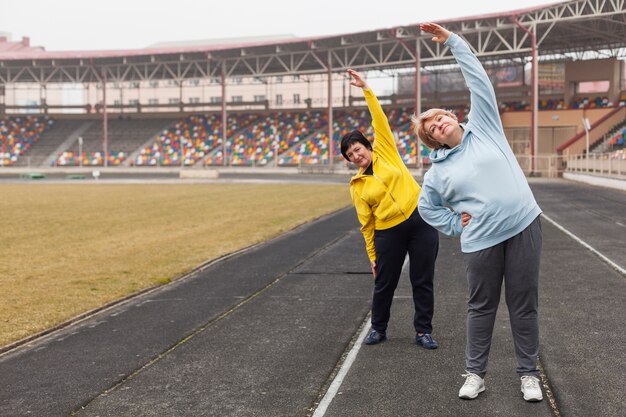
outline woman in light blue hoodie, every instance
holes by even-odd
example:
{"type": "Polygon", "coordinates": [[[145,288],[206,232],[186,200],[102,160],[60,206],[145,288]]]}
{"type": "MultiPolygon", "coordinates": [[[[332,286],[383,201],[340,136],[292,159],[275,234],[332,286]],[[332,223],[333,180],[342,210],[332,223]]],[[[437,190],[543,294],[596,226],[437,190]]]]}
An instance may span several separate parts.
{"type": "Polygon", "coordinates": [[[433,149],[430,158],[433,165],[425,175],[418,206],[422,219],[443,233],[452,236],[460,236],[469,290],[467,326],[466,367],[465,382],[459,392],[459,398],[472,399],[485,390],[484,378],[486,371],[494,324],[502,286],[505,281],[505,299],[508,307],[518,366],[516,371],[521,378],[521,390],[526,401],[540,401],[542,397],[537,366],[538,342],[538,280],[542,237],[539,217],[541,212],[504,134],[493,87],[483,67],[464,41],[457,35],[436,24],[421,24],[423,31],[434,35],[432,40],[449,47],[459,66],[470,91],[471,104],[467,124],[461,125],[451,112],[441,109],[431,109],[413,118],[416,133],[426,145],[433,149]]]}

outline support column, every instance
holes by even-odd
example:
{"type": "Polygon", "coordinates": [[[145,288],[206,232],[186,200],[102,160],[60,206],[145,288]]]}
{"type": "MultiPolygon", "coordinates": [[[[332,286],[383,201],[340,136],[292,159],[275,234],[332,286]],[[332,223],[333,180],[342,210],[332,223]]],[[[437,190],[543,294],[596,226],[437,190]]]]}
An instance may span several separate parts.
{"type": "Polygon", "coordinates": [[[527,33],[531,40],[531,55],[532,53],[531,66],[531,132],[529,140],[530,142],[530,153],[531,163],[529,175],[532,176],[536,175],[537,164],[538,138],[538,63],[538,56],[536,42],[536,27],[532,27],[532,31],[527,29],[519,23],[516,16],[512,16],[513,22],[525,32],[527,33]]]}
{"type": "Polygon", "coordinates": [[[223,165],[225,166],[227,165],[226,156],[227,129],[227,123],[226,100],[226,72],[225,61],[222,62],[221,84],[221,88],[222,92],[221,97],[221,104],[222,126],[222,143],[223,165]]]}
{"type": "Polygon", "coordinates": [[[143,80],[139,80],[141,81],[138,81],[137,94],[137,113],[141,113],[142,99],[141,95],[142,89],[142,84],[143,80]]]}
{"type": "MultiPolygon", "coordinates": [[[[116,83],[119,87],[119,95],[120,105],[119,110],[122,115],[124,112],[124,87],[123,82],[118,79],[118,81],[116,81],[116,83]]],[[[115,88],[115,83],[114,86],[115,88]]]]}
{"type": "Polygon", "coordinates": [[[534,28],[531,34],[532,38],[532,93],[531,97],[532,103],[531,110],[532,108],[532,118],[531,122],[532,130],[532,141],[531,150],[533,161],[532,160],[531,173],[533,175],[538,175],[537,168],[538,170],[538,154],[539,150],[538,135],[538,84],[539,86],[538,73],[539,64],[538,59],[538,53],[536,43],[536,37],[534,28]]]}
{"type": "Polygon", "coordinates": [[[182,79],[178,79],[179,91],[179,111],[182,113],[184,110],[183,97],[183,84],[184,80],[182,79]]]}
{"type": "Polygon", "coordinates": [[[329,120],[328,129],[328,146],[329,168],[333,169],[333,117],[332,94],[332,71],[331,52],[329,49],[328,54],[328,69],[327,73],[328,79],[328,122],[329,120]]]}
{"type": "Polygon", "coordinates": [[[415,45],[415,112],[418,116],[422,112],[421,105],[421,77],[420,68],[421,64],[420,41],[418,38],[415,45]]]}
{"type": "Polygon", "coordinates": [[[43,113],[47,115],[48,113],[47,92],[47,86],[45,83],[40,85],[40,107],[43,111],[43,113]]]}
{"type": "MultiPolygon", "coordinates": [[[[422,111],[421,104],[421,70],[420,72],[421,64],[420,39],[416,39],[415,48],[415,115],[420,115],[422,111]]],[[[421,155],[421,145],[419,136],[416,135],[416,164],[417,168],[422,169],[423,167],[421,155]]]]}
{"type": "Polygon", "coordinates": [[[4,116],[6,113],[6,96],[5,94],[6,88],[5,84],[0,84],[0,116],[4,116]]]}
{"type": "MultiPolygon", "coordinates": [[[[5,92],[5,88],[6,88],[4,84],[0,84],[0,116],[5,116],[5,111],[6,113],[5,106],[6,101],[5,92]]],[[[2,140],[2,145],[0,157],[0,167],[4,166],[5,162],[5,156],[8,138],[9,137],[0,138],[1,142],[2,140]]]]}
{"type": "Polygon", "coordinates": [[[102,68],[102,87],[103,95],[102,116],[102,120],[103,144],[103,166],[106,167],[108,166],[108,133],[107,129],[108,125],[107,114],[106,86],[107,81],[106,72],[106,68],[102,68]]]}

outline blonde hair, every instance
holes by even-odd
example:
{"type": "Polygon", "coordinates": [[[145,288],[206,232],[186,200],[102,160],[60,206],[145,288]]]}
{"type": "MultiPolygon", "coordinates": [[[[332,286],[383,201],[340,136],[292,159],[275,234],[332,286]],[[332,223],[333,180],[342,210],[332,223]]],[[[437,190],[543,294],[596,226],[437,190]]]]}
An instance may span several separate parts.
{"type": "Polygon", "coordinates": [[[414,132],[422,141],[426,146],[432,149],[437,149],[443,147],[443,145],[433,139],[425,127],[425,124],[432,119],[441,114],[446,115],[458,121],[457,116],[448,110],[437,108],[433,108],[421,113],[420,115],[414,114],[411,118],[414,128],[414,132]]]}

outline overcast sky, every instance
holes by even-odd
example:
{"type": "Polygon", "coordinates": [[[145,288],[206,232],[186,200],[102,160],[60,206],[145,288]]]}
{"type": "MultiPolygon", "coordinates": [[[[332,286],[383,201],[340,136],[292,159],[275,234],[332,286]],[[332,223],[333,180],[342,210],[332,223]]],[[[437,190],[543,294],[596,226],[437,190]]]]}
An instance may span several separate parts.
{"type": "Polygon", "coordinates": [[[208,0],[201,1],[183,0],[166,1],[123,0],[0,0],[0,32],[9,32],[13,41],[29,36],[32,46],[43,46],[49,51],[127,49],[137,49],[161,42],[250,37],[290,34],[299,37],[321,36],[373,30],[425,22],[516,10],[560,2],[556,0],[448,0],[444,1],[394,0],[365,0],[354,2],[331,0],[208,0]]]}

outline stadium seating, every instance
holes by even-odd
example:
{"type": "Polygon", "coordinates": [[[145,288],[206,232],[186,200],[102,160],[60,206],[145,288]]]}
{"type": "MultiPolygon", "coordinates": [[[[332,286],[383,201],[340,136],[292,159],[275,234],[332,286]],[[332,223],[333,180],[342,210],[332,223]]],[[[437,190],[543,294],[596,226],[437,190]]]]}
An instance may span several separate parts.
{"type": "MultiPolygon", "coordinates": [[[[567,105],[564,99],[556,99],[552,98],[546,99],[540,99],[538,103],[540,110],[556,110],[571,109],[594,108],[606,108],[614,105],[605,97],[598,96],[593,98],[585,97],[579,97],[575,98],[567,105]]],[[[500,112],[513,111],[528,111],[531,109],[530,102],[523,100],[516,101],[505,101],[499,103],[500,112]]]]}
{"type": "MultiPolygon", "coordinates": [[[[602,97],[598,96],[590,99],[589,97],[580,97],[574,98],[567,106],[565,100],[561,98],[557,99],[553,98],[544,99],[540,99],[538,103],[539,110],[556,110],[571,109],[594,108],[604,108],[611,107],[613,104],[609,101],[607,97],[602,97]]],[[[529,111],[531,108],[530,102],[525,100],[519,100],[515,101],[504,101],[499,103],[500,112],[513,111],[529,111]]]]}
{"type": "Polygon", "coordinates": [[[0,140],[1,144],[0,153],[0,166],[11,166],[16,164],[21,156],[33,146],[40,138],[43,132],[47,130],[54,122],[50,119],[46,117],[20,116],[18,117],[11,117],[0,119],[0,140]]]}
{"type": "MultiPolygon", "coordinates": [[[[247,127],[229,138],[226,144],[227,159],[229,165],[266,165],[274,158],[274,154],[280,154],[301,141],[312,133],[324,127],[327,122],[321,112],[277,112],[257,119],[247,127]]],[[[223,154],[222,149],[216,149],[206,160],[206,165],[223,165],[223,154]]]]}
{"type": "Polygon", "coordinates": [[[626,149],[620,149],[615,151],[610,154],[610,158],[616,160],[626,160],[626,149]]]}
{"type": "Polygon", "coordinates": [[[70,136],[79,131],[86,125],[93,122],[87,122],[83,120],[66,120],[68,119],[59,120],[53,119],[54,121],[46,131],[42,133],[41,137],[31,148],[24,157],[18,160],[16,165],[24,165],[29,164],[32,166],[41,166],[57,158],[57,153],[70,136]]]}
{"type": "MultiPolygon", "coordinates": [[[[272,141],[274,129],[279,139],[276,151],[278,155],[277,165],[286,166],[328,164],[328,144],[326,115],[320,111],[311,113],[283,113],[273,114],[252,125],[227,142],[226,150],[230,165],[266,165],[273,159],[276,143],[272,141]]],[[[355,110],[335,110],[333,121],[334,130],[333,139],[333,162],[338,163],[345,162],[340,152],[340,142],[343,135],[354,129],[361,129],[367,137],[373,137],[373,130],[369,113],[365,108],[355,110]]],[[[388,111],[389,122],[397,137],[399,151],[406,164],[413,164],[417,162],[414,136],[411,130],[410,121],[412,109],[396,108],[388,111]]],[[[207,165],[222,165],[222,148],[214,150],[205,161],[207,165]]],[[[459,106],[455,112],[460,113],[461,122],[467,109],[463,106],[459,106]]],[[[419,156],[426,159],[430,151],[423,146],[419,156]]]]}
{"type": "MultiPolygon", "coordinates": [[[[94,151],[82,152],[81,156],[77,152],[69,151],[65,151],[60,154],[54,164],[58,166],[104,166],[104,155],[102,151],[94,151]]],[[[124,162],[126,155],[122,152],[109,152],[108,159],[108,166],[117,166],[124,162]]]]}
{"type": "MultiPolygon", "coordinates": [[[[109,119],[107,126],[107,143],[108,153],[107,166],[120,166],[128,157],[134,151],[165,126],[171,123],[171,119],[150,118],[142,119],[129,119],[121,117],[109,119]]],[[[75,141],[59,154],[53,165],[60,166],[77,166],[81,164],[85,166],[100,166],[104,165],[103,144],[103,130],[102,123],[98,120],[92,120],[87,130],[80,135],[83,139],[82,155],[79,155],[79,144],[75,141]]]]}
{"type": "MultiPolygon", "coordinates": [[[[221,122],[217,114],[211,115],[192,115],[173,124],[159,134],[156,141],[142,150],[132,163],[137,166],[153,166],[160,165],[164,166],[179,165],[183,163],[187,166],[193,165],[221,142],[221,122]],[[181,143],[183,148],[181,162],[181,143]]],[[[237,121],[233,121],[232,126],[236,126],[237,121]]]]}
{"type": "MultiPolygon", "coordinates": [[[[327,121],[324,119],[323,128],[313,134],[309,139],[279,156],[278,165],[285,166],[320,164],[328,164],[328,144],[327,121]]],[[[369,137],[373,136],[373,131],[369,114],[365,109],[344,111],[344,110],[333,112],[333,161],[337,162],[342,160],[339,146],[341,138],[343,135],[354,129],[360,129],[365,135],[369,137]]]]}
{"type": "Polygon", "coordinates": [[[626,129],[622,124],[621,128],[617,129],[614,133],[612,133],[610,139],[609,137],[608,143],[610,146],[609,151],[620,150],[624,148],[624,144],[626,139],[626,129]]]}
{"type": "MultiPolygon", "coordinates": [[[[179,119],[121,116],[108,120],[108,166],[127,164],[137,166],[189,166],[201,163],[205,165],[223,165],[225,148],[228,165],[241,166],[263,166],[268,165],[293,166],[328,163],[327,114],[322,110],[312,110],[271,112],[233,112],[228,115],[228,140],[223,148],[221,139],[222,133],[221,117],[219,113],[185,116],[179,119]],[[156,137],[155,141],[146,146],[146,141],[151,137],[156,137]]],[[[102,150],[102,124],[99,119],[61,120],[54,121],[44,117],[22,116],[0,120],[0,135],[3,152],[0,156],[0,166],[24,164],[26,160],[40,164],[63,145],[64,151],[53,157],[55,166],[102,166],[104,162],[102,150]],[[79,148],[76,141],[68,145],[63,142],[79,128],[84,139],[83,154],[79,156],[79,148]]],[[[385,107],[402,158],[410,166],[420,161],[427,164],[430,150],[422,145],[418,152],[410,121],[413,109],[405,107],[385,107]]],[[[374,136],[367,107],[353,109],[335,109],[333,116],[333,163],[345,163],[339,149],[340,141],[344,134],[355,128],[362,130],[368,138],[374,136]]],[[[571,106],[591,108],[611,105],[605,97],[583,97],[571,102],[571,106]]],[[[624,131],[613,130],[603,152],[615,152],[624,148],[624,131]]],[[[465,122],[469,109],[466,104],[436,104],[432,106],[452,110],[461,122],[465,122]]],[[[505,101],[500,103],[500,111],[528,111],[530,105],[524,101],[505,101]]],[[[563,109],[567,107],[562,98],[540,99],[540,109],[563,109]]],[[[626,105],[626,97],[621,104],[626,105]]]]}
{"type": "MultiPolygon", "coordinates": [[[[624,149],[625,148],[626,134],[626,120],[623,120],[610,128],[604,136],[591,146],[591,152],[596,154],[601,153],[615,153],[624,149]]],[[[619,153],[621,156],[623,153],[619,153]]]]}
{"type": "Polygon", "coordinates": [[[613,103],[610,102],[606,96],[598,96],[590,98],[585,96],[586,97],[575,97],[570,103],[569,108],[575,109],[590,108],[604,108],[613,106],[613,103]]]}

